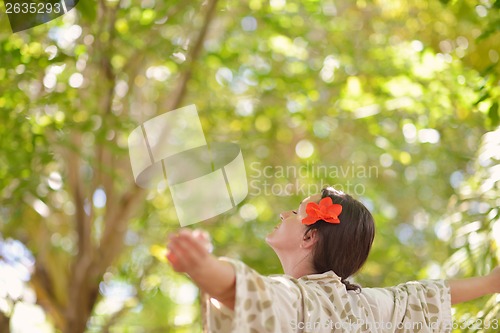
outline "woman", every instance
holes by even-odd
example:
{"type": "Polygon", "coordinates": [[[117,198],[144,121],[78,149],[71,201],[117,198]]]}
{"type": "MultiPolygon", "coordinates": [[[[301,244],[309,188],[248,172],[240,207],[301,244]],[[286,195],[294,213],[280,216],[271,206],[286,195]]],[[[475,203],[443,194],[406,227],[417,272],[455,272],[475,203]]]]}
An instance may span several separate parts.
{"type": "Polygon", "coordinates": [[[412,332],[450,332],[452,326],[451,305],[500,291],[500,267],[495,268],[488,276],[453,281],[437,280],[410,282],[389,288],[361,288],[348,282],[347,278],[356,273],[367,259],[374,237],[374,223],[372,215],[361,203],[350,196],[332,188],[325,188],[320,195],[314,195],[303,200],[297,209],[280,214],[281,223],[265,239],[278,256],[286,275],[262,276],[241,262],[225,258],[216,258],[207,251],[208,237],[199,231],[182,230],[179,234],[170,236],[167,258],[176,272],[186,272],[198,287],[207,294],[206,329],[211,332],[233,332],[237,333],[256,332],[412,332]]]}

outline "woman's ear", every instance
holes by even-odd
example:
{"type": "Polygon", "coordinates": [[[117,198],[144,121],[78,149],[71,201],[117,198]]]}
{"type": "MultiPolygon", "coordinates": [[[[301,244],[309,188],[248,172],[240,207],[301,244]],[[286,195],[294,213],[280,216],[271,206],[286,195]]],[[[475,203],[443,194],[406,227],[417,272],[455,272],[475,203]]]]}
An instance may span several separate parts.
{"type": "Polygon", "coordinates": [[[300,247],[306,249],[312,249],[318,240],[319,235],[317,230],[315,229],[310,229],[305,233],[301,242],[300,247]]]}

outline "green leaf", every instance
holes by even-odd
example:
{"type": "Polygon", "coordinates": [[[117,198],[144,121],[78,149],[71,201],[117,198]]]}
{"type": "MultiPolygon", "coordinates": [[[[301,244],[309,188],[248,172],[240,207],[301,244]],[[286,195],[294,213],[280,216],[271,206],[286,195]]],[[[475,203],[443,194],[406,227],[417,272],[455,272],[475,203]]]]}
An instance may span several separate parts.
{"type": "Polygon", "coordinates": [[[473,106],[477,106],[480,103],[485,100],[490,96],[489,91],[486,91],[477,101],[473,103],[473,106]]]}
{"type": "Polygon", "coordinates": [[[499,108],[499,104],[498,102],[494,102],[489,109],[488,113],[488,117],[490,120],[493,127],[494,127],[498,126],[500,121],[499,108]]]}

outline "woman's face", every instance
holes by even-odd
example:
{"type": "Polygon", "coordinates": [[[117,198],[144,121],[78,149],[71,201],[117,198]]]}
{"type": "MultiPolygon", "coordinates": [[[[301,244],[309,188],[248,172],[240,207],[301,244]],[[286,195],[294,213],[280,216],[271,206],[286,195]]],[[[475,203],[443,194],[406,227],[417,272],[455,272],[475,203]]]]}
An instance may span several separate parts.
{"type": "Polygon", "coordinates": [[[266,241],[275,251],[295,249],[299,248],[300,245],[307,227],[302,223],[302,219],[307,216],[305,208],[308,202],[319,202],[322,195],[318,194],[305,198],[296,209],[280,213],[280,222],[270,234],[266,236],[266,241]]]}

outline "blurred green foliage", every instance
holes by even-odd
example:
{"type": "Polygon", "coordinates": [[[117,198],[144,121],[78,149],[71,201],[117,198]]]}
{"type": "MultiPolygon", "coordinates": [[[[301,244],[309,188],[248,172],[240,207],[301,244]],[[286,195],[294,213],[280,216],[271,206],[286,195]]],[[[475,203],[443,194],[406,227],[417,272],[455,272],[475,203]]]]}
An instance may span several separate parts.
{"type": "MultiPolygon", "coordinates": [[[[239,258],[263,274],[281,273],[280,264],[262,239],[277,223],[279,211],[294,209],[303,198],[326,184],[335,185],[363,201],[376,217],[377,233],[372,253],[356,281],[365,286],[387,286],[414,279],[458,277],[485,273],[499,261],[499,131],[499,56],[500,1],[330,1],[217,1],[119,1],[81,1],[76,9],[55,21],[12,35],[3,10],[0,16],[0,240],[17,239],[33,253],[36,263],[24,288],[34,290],[50,324],[46,331],[80,332],[69,328],[72,308],[90,307],[79,314],[88,332],[200,332],[201,321],[196,292],[186,277],[174,273],[162,259],[165,236],[179,227],[168,189],[160,185],[156,191],[140,192],[134,185],[128,159],[127,134],[140,123],[177,106],[196,104],[208,141],[235,142],[241,146],[247,168],[250,195],[238,209],[196,226],[210,231],[218,254],[239,258]],[[76,282],[80,266],[88,268],[85,282],[76,282]],[[101,205],[95,195],[104,191],[107,205],[101,205]],[[87,303],[71,305],[79,296],[87,303]],[[86,295],[75,295],[75,287],[86,295]]],[[[498,318],[500,309],[494,297],[455,307],[455,319],[498,318]]],[[[29,297],[15,299],[7,295],[0,310],[4,318],[12,318],[17,303],[30,302],[29,297]]]]}

